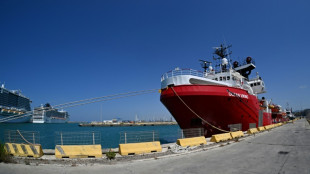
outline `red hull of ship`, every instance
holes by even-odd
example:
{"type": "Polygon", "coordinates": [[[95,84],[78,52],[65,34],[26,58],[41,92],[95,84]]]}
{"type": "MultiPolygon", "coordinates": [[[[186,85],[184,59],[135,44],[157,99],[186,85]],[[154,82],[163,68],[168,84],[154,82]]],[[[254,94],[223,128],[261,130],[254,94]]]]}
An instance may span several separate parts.
{"type": "Polygon", "coordinates": [[[274,123],[276,123],[288,121],[288,119],[283,116],[282,113],[275,113],[277,114],[273,114],[275,118],[274,121],[274,123]]]}
{"type": "Polygon", "coordinates": [[[272,121],[272,114],[270,113],[264,112],[263,115],[263,126],[264,126],[268,125],[273,124],[272,121]]]}
{"type": "MultiPolygon", "coordinates": [[[[191,111],[182,102],[177,96],[178,94],[184,102],[197,114],[205,120],[216,127],[229,131],[230,131],[229,125],[236,124],[242,124],[242,130],[245,131],[249,129],[249,123],[255,123],[257,128],[259,116],[259,102],[256,96],[248,94],[248,92],[242,89],[224,86],[198,85],[183,85],[173,87],[176,93],[171,88],[163,89],[162,91],[160,100],[174,117],[182,129],[195,128],[205,128],[205,136],[210,136],[210,135],[222,132],[209,126],[200,119],[191,111]],[[231,91],[231,93],[227,91],[231,91]]],[[[264,118],[263,126],[270,123],[264,118]]],[[[269,118],[272,114],[264,114],[264,117],[269,118]]]]}

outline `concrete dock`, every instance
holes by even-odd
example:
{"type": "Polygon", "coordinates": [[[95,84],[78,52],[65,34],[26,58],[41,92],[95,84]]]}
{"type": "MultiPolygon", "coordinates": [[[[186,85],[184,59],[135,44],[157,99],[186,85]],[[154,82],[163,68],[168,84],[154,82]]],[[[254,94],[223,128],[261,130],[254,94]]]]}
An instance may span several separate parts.
{"type": "Polygon", "coordinates": [[[145,159],[125,162],[117,162],[109,164],[89,164],[74,166],[67,166],[47,164],[32,165],[18,164],[0,164],[0,173],[10,174],[11,173],[31,174],[42,173],[94,173],[112,173],[116,174],[131,173],[173,173],[177,174],[182,173],[206,173],[210,174],[217,173],[239,173],[244,174],[248,173],[259,174],[286,174],[291,173],[306,174],[310,174],[310,127],[306,119],[302,119],[274,129],[268,132],[267,131],[256,135],[247,137],[238,142],[226,143],[214,148],[195,151],[190,153],[169,155],[156,158],[145,159]]]}

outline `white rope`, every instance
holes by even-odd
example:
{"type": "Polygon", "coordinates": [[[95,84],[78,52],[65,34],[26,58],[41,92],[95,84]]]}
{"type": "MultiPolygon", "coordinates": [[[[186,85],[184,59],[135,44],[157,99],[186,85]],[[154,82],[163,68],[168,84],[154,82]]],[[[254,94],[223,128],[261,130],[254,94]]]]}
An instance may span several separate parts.
{"type": "MultiPolygon", "coordinates": [[[[158,91],[158,89],[153,89],[149,90],[145,90],[130,92],[117,94],[99,97],[92,98],[88,99],[79,100],[79,101],[70,102],[62,104],[57,105],[56,104],[54,108],[59,109],[67,108],[84,105],[93,103],[106,101],[118,99],[127,97],[136,96],[140,95],[153,93],[158,91]]],[[[10,116],[0,119],[0,123],[21,118],[26,117],[31,115],[33,111],[28,111],[22,114],[18,114],[10,116]]],[[[54,109],[52,108],[48,109],[46,110],[48,111],[54,109]]]]}
{"type": "Polygon", "coordinates": [[[112,97],[117,96],[127,95],[131,94],[140,93],[151,92],[158,91],[158,89],[152,89],[150,90],[146,90],[136,91],[124,93],[117,94],[105,96],[98,97],[87,99],[80,100],[66,103],[62,104],[56,105],[53,107],[58,107],[63,108],[59,106],[69,105],[77,103],[80,103],[86,101],[97,100],[99,99],[112,97]]]}
{"type": "Polygon", "coordinates": [[[32,111],[27,111],[29,112],[25,112],[24,114],[19,114],[7,117],[0,119],[0,123],[5,122],[12,120],[13,120],[29,116],[32,114],[32,111]]]}
{"type": "MultiPolygon", "coordinates": [[[[65,108],[66,108],[78,106],[88,104],[99,102],[103,101],[107,101],[117,99],[128,97],[141,95],[146,94],[153,93],[157,91],[149,91],[151,92],[146,92],[134,94],[126,95],[121,96],[117,97],[108,98],[106,99],[102,97],[100,97],[104,99],[90,101],[90,102],[79,103],[75,102],[76,103],[78,104],[69,105],[62,107],[57,107],[62,109],[65,108]]],[[[117,96],[119,95],[115,95],[113,96],[117,96]]],[[[86,101],[85,99],[84,101],[86,101]]]]}
{"type": "Polygon", "coordinates": [[[22,134],[21,134],[19,130],[17,130],[17,132],[25,142],[31,145],[33,145],[33,144],[26,140],[22,134]]]}

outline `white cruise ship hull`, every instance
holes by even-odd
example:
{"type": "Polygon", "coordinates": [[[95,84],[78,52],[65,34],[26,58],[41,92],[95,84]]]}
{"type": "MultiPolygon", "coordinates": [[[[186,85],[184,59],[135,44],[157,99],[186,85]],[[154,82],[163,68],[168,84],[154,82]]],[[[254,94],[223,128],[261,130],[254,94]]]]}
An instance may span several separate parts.
{"type": "Polygon", "coordinates": [[[52,118],[45,118],[40,120],[36,119],[38,120],[33,120],[33,123],[67,123],[68,121],[68,119],[64,119],[52,118]]]}

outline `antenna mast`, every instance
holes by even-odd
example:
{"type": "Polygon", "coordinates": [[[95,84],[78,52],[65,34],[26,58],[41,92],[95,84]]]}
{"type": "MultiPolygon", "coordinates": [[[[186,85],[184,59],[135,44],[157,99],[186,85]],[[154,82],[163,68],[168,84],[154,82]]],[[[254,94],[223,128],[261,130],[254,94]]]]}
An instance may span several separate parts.
{"type": "Polygon", "coordinates": [[[198,60],[201,61],[201,65],[204,70],[204,72],[207,72],[207,67],[208,69],[207,65],[208,63],[212,63],[211,62],[204,60],[198,60]]]}
{"type": "Polygon", "coordinates": [[[230,67],[231,67],[230,63],[230,59],[228,62],[227,58],[229,58],[229,55],[233,52],[228,52],[228,48],[229,48],[233,45],[226,46],[223,44],[221,44],[220,47],[214,47],[215,50],[213,54],[214,54],[218,57],[215,57],[213,56],[214,61],[215,60],[220,60],[221,63],[219,64],[221,71],[226,71],[226,66],[229,62],[230,67]]]}

